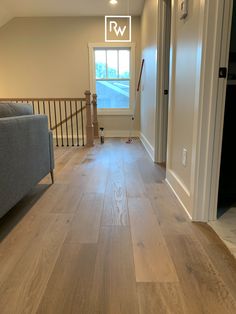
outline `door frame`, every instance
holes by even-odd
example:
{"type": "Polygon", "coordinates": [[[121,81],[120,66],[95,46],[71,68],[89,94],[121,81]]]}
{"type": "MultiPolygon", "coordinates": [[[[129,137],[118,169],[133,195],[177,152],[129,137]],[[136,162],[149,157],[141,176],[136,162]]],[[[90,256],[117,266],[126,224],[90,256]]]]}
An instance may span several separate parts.
{"type": "MultiPolygon", "coordinates": [[[[215,129],[215,133],[213,147],[213,157],[211,181],[211,196],[209,210],[208,220],[217,220],[217,209],[218,201],[219,185],[220,171],[221,161],[222,141],[223,137],[224,117],[226,96],[227,78],[225,79],[218,79],[218,88],[217,99],[216,112],[215,129]]],[[[220,62],[219,67],[224,67],[228,68],[229,57],[230,47],[230,43],[232,22],[233,4],[233,0],[224,0],[224,12],[222,24],[222,31],[220,53],[220,62]]]]}
{"type": "MultiPolygon", "coordinates": [[[[215,220],[217,216],[217,206],[221,153],[223,129],[224,114],[226,90],[227,79],[219,79],[219,67],[228,67],[231,25],[233,6],[233,0],[200,0],[200,6],[199,18],[200,22],[198,41],[199,53],[197,57],[196,67],[197,71],[196,76],[196,93],[194,101],[193,142],[193,150],[191,160],[192,165],[188,207],[191,209],[193,221],[204,221],[215,220]]],[[[162,100],[163,86],[164,79],[162,70],[164,65],[163,56],[164,51],[163,40],[163,4],[164,0],[158,1],[158,24],[157,26],[159,30],[157,40],[159,51],[157,55],[157,93],[156,124],[155,162],[163,162],[163,124],[160,120],[163,113],[163,104],[162,100]]],[[[173,51],[170,52],[170,73],[169,104],[171,104],[172,87],[173,79],[171,74],[175,71],[174,66],[175,55],[173,51]]],[[[171,115],[169,106],[168,147],[171,140],[170,136],[171,124],[171,115]]],[[[173,27],[171,27],[171,45],[175,48],[175,35],[173,27]]],[[[171,12],[176,9],[176,0],[171,0],[171,12]]],[[[171,153],[170,148],[167,151],[167,164],[168,162],[168,157],[171,153]]]]}
{"type": "Polygon", "coordinates": [[[166,41],[166,32],[171,32],[171,0],[159,0],[157,11],[158,9],[157,40],[157,45],[158,49],[157,54],[157,77],[156,110],[155,135],[155,150],[154,161],[158,163],[162,163],[166,162],[167,142],[168,113],[168,96],[164,96],[164,90],[169,88],[168,84],[169,82],[169,69],[167,72],[167,63],[169,66],[170,46],[170,41],[166,41]],[[169,22],[168,19],[168,8],[169,10],[169,22]]]}
{"type": "Polygon", "coordinates": [[[199,105],[194,121],[194,134],[193,143],[195,143],[195,150],[193,153],[194,166],[192,170],[192,178],[190,195],[192,195],[191,206],[193,209],[193,221],[204,221],[215,220],[217,217],[217,206],[220,166],[223,129],[226,89],[227,79],[218,79],[219,67],[228,67],[231,24],[233,4],[233,0],[215,0],[214,3],[210,0],[206,0],[203,12],[202,39],[202,54],[198,61],[201,62],[199,105]]]}

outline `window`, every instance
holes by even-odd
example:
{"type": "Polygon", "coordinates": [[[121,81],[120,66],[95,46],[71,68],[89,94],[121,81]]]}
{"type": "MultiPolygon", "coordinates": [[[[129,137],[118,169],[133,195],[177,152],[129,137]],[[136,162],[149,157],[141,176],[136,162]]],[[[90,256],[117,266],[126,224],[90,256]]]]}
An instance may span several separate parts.
{"type": "Polygon", "coordinates": [[[95,49],[95,55],[96,91],[98,98],[98,108],[107,108],[105,109],[117,108],[128,109],[130,100],[130,49],[95,49]]]}
{"type": "Polygon", "coordinates": [[[98,113],[103,114],[115,114],[113,113],[122,114],[130,114],[132,109],[133,91],[133,85],[132,78],[134,77],[134,73],[132,58],[133,57],[132,50],[132,45],[127,47],[109,47],[94,45],[90,47],[91,82],[91,90],[97,94],[98,98],[98,113]]]}

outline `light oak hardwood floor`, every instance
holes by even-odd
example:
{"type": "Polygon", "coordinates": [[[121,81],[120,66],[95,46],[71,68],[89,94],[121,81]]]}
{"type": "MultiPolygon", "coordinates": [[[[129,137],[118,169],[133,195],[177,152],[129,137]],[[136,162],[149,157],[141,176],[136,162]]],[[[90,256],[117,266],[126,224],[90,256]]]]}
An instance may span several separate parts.
{"type": "Polygon", "coordinates": [[[56,165],[55,184],[50,186],[50,178],[46,177],[0,221],[0,313],[16,314],[20,313],[65,314],[69,313],[84,314],[146,314],[179,313],[194,314],[207,313],[212,314],[236,313],[236,262],[224,245],[208,225],[191,222],[164,181],[165,169],[152,163],[138,139],[128,146],[123,139],[106,139],[104,145],[97,144],[92,148],[55,148],[56,165]]]}

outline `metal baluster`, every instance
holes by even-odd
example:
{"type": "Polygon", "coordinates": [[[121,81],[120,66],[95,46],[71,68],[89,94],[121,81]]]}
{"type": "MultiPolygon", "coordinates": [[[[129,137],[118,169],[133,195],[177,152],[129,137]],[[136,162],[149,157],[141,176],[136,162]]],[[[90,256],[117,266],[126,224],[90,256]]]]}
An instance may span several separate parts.
{"type": "Polygon", "coordinates": [[[34,100],[32,100],[33,114],[35,114],[35,105],[34,100]]]}
{"type": "Polygon", "coordinates": [[[46,113],[45,106],[45,101],[43,99],[43,113],[45,114],[46,113]]]}
{"type": "Polygon", "coordinates": [[[78,119],[78,105],[77,100],[75,100],[75,104],[76,114],[76,126],[77,140],[77,146],[79,146],[79,134],[78,119]]]}
{"type": "Polygon", "coordinates": [[[59,100],[59,104],[60,114],[60,118],[61,132],[61,141],[63,147],[64,145],[63,132],[62,119],[62,115],[61,104],[61,100],[59,100]]]}
{"type": "Polygon", "coordinates": [[[67,107],[66,109],[67,105],[67,104],[65,100],[64,99],[65,111],[65,115],[66,129],[66,134],[67,142],[67,146],[69,146],[68,129],[68,124],[67,111],[67,107]]]}
{"type": "Polygon", "coordinates": [[[82,107],[83,107],[82,101],[80,101],[81,116],[82,131],[82,144],[84,147],[84,130],[83,115],[83,111],[82,107]]]}
{"type": "MultiPolygon", "coordinates": [[[[55,99],[53,103],[54,105],[54,111],[55,121],[55,125],[56,127],[57,125],[57,119],[56,108],[56,104],[55,99]]],[[[59,146],[58,143],[58,132],[57,127],[55,128],[56,136],[56,146],[58,147],[59,146]]]]}
{"type": "Polygon", "coordinates": [[[72,102],[70,99],[70,108],[71,122],[71,130],[72,142],[72,146],[74,146],[74,136],[73,127],[73,123],[72,108],[72,102]]]}
{"type": "Polygon", "coordinates": [[[39,100],[37,101],[38,105],[38,114],[40,114],[40,105],[39,100]]]}

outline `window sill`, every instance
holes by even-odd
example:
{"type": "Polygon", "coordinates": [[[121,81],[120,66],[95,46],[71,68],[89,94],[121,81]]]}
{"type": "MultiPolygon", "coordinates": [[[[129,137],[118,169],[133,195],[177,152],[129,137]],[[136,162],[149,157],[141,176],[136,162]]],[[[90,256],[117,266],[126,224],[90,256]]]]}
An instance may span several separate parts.
{"type": "Polygon", "coordinates": [[[109,116],[115,115],[113,116],[118,115],[126,115],[130,116],[134,114],[133,113],[131,109],[98,109],[98,115],[102,116],[102,115],[106,116],[104,115],[111,115],[109,116]]]}

